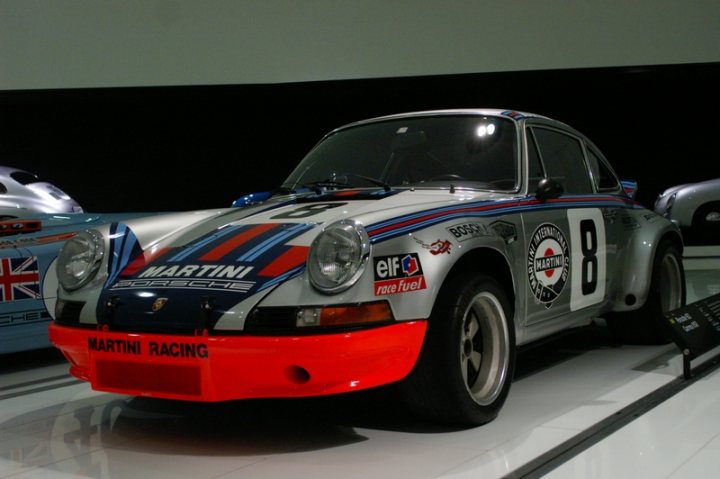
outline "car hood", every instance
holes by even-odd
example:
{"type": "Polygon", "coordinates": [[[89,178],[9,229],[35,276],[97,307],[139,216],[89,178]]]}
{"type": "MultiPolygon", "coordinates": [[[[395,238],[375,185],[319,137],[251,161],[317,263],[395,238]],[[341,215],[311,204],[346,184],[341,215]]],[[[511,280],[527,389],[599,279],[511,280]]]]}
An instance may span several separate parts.
{"type": "Polygon", "coordinates": [[[446,191],[373,191],[341,191],[329,194],[287,198],[247,209],[230,210],[217,217],[202,221],[187,230],[158,242],[137,236],[132,224],[114,223],[110,229],[108,277],[98,302],[97,318],[125,329],[160,330],[195,330],[210,326],[240,302],[252,295],[260,293],[302,273],[313,240],[328,224],[345,219],[352,219],[366,226],[372,242],[388,239],[388,232],[402,230],[402,226],[446,208],[457,208],[467,204],[492,204],[509,199],[508,195],[468,193],[451,194],[446,191]]]}

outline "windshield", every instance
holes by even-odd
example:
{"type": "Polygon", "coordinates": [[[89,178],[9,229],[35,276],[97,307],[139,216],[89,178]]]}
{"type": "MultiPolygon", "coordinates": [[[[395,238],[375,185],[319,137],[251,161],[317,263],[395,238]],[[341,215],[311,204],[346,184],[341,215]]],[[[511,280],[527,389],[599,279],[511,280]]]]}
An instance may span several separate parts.
{"type": "Polygon", "coordinates": [[[40,180],[36,175],[23,171],[13,171],[10,175],[14,180],[23,185],[27,185],[33,183],[39,182],[40,180]]]}
{"type": "Polygon", "coordinates": [[[474,115],[413,117],[370,123],[343,129],[328,136],[309,153],[282,185],[291,189],[315,185],[331,187],[358,186],[371,187],[374,180],[396,187],[441,187],[450,185],[473,188],[497,190],[516,190],[519,184],[517,136],[514,121],[500,117],[474,115]]]}

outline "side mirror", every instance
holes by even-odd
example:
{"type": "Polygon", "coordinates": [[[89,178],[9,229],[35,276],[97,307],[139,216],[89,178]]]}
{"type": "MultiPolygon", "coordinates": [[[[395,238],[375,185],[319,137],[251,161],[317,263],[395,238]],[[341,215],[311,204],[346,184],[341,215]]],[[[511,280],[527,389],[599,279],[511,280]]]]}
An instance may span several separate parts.
{"type": "Polygon", "coordinates": [[[257,193],[252,193],[239,198],[232,203],[232,207],[245,207],[261,203],[267,200],[271,197],[271,192],[255,192],[257,193]]]}
{"type": "Polygon", "coordinates": [[[563,193],[563,187],[558,181],[551,178],[544,178],[539,181],[536,191],[536,197],[542,201],[553,199],[560,197],[563,193]]]}

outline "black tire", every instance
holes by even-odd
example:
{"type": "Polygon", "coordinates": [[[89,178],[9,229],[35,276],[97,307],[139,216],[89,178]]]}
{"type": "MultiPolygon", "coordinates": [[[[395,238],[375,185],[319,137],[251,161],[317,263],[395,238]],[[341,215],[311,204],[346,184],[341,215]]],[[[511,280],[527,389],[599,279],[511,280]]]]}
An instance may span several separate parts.
{"type": "Polygon", "coordinates": [[[441,289],[432,312],[420,357],[412,372],[399,386],[403,398],[410,409],[426,418],[448,424],[471,426],[487,423],[497,416],[508,395],[515,366],[515,332],[513,320],[513,307],[502,287],[492,277],[482,274],[465,273],[450,278],[441,289]]]}
{"type": "Polygon", "coordinates": [[[677,245],[669,240],[663,240],[657,248],[654,258],[650,288],[646,303],[637,310],[627,312],[607,314],[606,321],[609,329],[617,341],[626,344],[664,344],[670,342],[667,326],[662,323],[662,314],[685,305],[686,295],[685,278],[681,254],[677,245]]]}

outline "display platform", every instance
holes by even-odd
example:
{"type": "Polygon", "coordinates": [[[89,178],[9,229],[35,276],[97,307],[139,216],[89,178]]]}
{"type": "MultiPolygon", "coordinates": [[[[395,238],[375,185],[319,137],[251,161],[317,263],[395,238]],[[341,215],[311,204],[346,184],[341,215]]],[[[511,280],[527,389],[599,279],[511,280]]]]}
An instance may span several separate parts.
{"type": "MultiPolygon", "coordinates": [[[[603,423],[683,377],[682,360],[677,346],[617,346],[600,319],[596,324],[521,353],[510,396],[498,419],[481,427],[459,430],[423,423],[405,413],[386,390],[329,398],[293,400],[258,400],[208,404],[165,401],[93,392],[87,385],[68,376],[66,361],[51,349],[38,355],[17,355],[0,366],[0,477],[27,478],[83,477],[104,478],[228,478],[243,477],[304,478],[416,478],[571,477],[698,477],[696,468],[719,467],[710,461],[720,450],[720,413],[716,405],[720,398],[720,374],[713,371],[618,430],[596,440],[592,446],[572,451],[559,463],[547,468],[562,447],[576,443],[603,423]]],[[[687,269],[689,303],[720,287],[720,270],[687,269]]]]}

